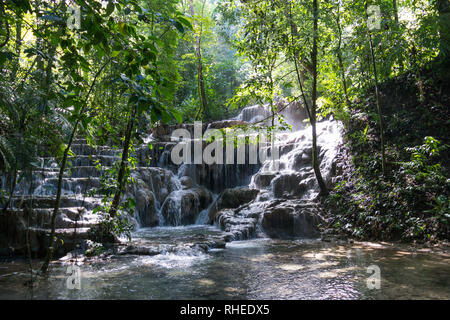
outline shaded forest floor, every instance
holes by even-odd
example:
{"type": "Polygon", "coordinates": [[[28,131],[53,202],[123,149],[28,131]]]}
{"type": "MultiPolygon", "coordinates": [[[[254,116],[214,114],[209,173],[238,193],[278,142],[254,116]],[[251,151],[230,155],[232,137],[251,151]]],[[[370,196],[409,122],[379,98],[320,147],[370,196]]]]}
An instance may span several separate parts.
{"type": "Polygon", "coordinates": [[[337,167],[338,183],[325,202],[329,219],[326,226],[339,234],[365,240],[383,240],[413,242],[436,242],[449,239],[450,207],[449,151],[450,103],[450,84],[448,80],[443,81],[436,71],[436,67],[430,65],[416,74],[409,72],[381,84],[381,105],[385,130],[387,165],[387,175],[381,176],[381,159],[379,131],[374,93],[369,91],[360,101],[352,105],[349,119],[345,119],[345,144],[342,146],[338,160],[342,165],[337,167]]]}

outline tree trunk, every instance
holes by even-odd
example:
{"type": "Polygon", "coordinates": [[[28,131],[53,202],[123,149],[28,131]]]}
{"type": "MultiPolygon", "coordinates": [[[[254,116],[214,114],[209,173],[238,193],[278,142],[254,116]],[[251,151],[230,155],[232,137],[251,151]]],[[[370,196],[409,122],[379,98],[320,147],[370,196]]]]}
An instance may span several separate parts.
{"type": "Polygon", "coordinates": [[[450,0],[437,0],[436,4],[437,8],[439,25],[440,41],[439,47],[440,49],[439,57],[442,67],[443,74],[445,77],[449,77],[449,74],[445,71],[450,71],[450,22],[450,0]]]}
{"type": "Polygon", "coordinates": [[[301,62],[298,57],[298,53],[294,42],[294,38],[297,34],[297,31],[292,19],[292,7],[290,7],[290,13],[291,39],[292,53],[298,81],[304,103],[312,128],[312,166],[314,170],[317,181],[319,185],[321,195],[328,195],[328,190],[321,174],[318,158],[317,142],[316,121],[317,80],[317,54],[318,20],[318,5],[317,0],[313,0],[314,20],[314,24],[313,47],[311,55],[311,60],[312,62],[308,69],[304,68],[313,77],[312,85],[312,104],[310,108],[303,89],[303,82],[298,63],[301,62]]]}
{"type": "Polygon", "coordinates": [[[313,0],[313,15],[314,19],[313,36],[313,45],[311,57],[312,65],[313,76],[312,87],[312,101],[311,114],[312,136],[313,141],[312,146],[312,164],[316,177],[318,183],[320,188],[320,194],[324,196],[328,194],[328,190],[322,176],[320,171],[318,153],[317,144],[316,121],[316,112],[317,106],[316,102],[317,98],[317,59],[318,51],[317,47],[318,37],[318,11],[319,9],[318,0],[313,0]]]}
{"type": "Polygon", "coordinates": [[[17,15],[16,20],[17,18],[16,27],[16,43],[15,52],[17,57],[11,71],[11,81],[13,84],[16,80],[17,71],[18,71],[20,64],[20,57],[22,40],[21,36],[21,30],[22,24],[21,17],[17,15]]]}
{"type": "Polygon", "coordinates": [[[393,0],[393,3],[394,17],[395,20],[397,27],[399,23],[398,11],[397,2],[397,0],[393,0]]]}
{"type": "Polygon", "coordinates": [[[348,107],[350,108],[351,104],[348,97],[347,87],[345,74],[345,70],[342,57],[341,44],[342,46],[342,32],[340,22],[340,9],[338,4],[337,10],[336,23],[338,30],[338,35],[339,39],[338,42],[337,55],[340,71],[341,69],[341,76],[344,94],[345,99],[348,107]]]}
{"type": "Polygon", "coordinates": [[[56,217],[57,217],[60,205],[62,189],[62,182],[64,173],[66,166],[69,151],[78,127],[79,120],[77,120],[73,128],[70,136],[69,141],[64,151],[63,157],[60,168],[58,178],[57,194],[56,197],[55,204],[51,219],[51,230],[48,248],[44,262],[40,270],[42,273],[46,273],[48,269],[49,263],[53,256],[55,240],[55,233],[56,217]]]}
{"type": "MultiPolygon", "coordinates": [[[[194,30],[195,42],[195,51],[197,56],[197,60],[198,68],[197,66],[198,76],[198,84],[199,96],[201,105],[199,111],[196,116],[196,121],[202,112],[205,116],[208,112],[208,110],[206,94],[204,82],[203,67],[201,49],[201,39],[202,31],[200,28],[200,35],[196,35],[194,30]]],[[[190,9],[191,15],[195,26],[195,20],[194,16],[195,14],[194,9],[193,0],[190,0],[190,9]]]]}
{"type": "MultiPolygon", "coordinates": [[[[384,129],[381,109],[379,93],[378,84],[378,78],[374,51],[371,32],[368,29],[369,42],[373,68],[375,83],[375,87],[376,103],[379,120],[380,134],[381,145],[382,161],[382,172],[384,176],[386,173],[386,165],[385,148],[384,133],[384,129]]],[[[365,2],[365,9],[366,17],[368,20],[367,9],[367,0],[365,2]]]]}
{"type": "Polygon", "coordinates": [[[24,213],[26,213],[27,219],[27,223],[26,240],[27,250],[28,262],[30,270],[30,287],[33,288],[33,269],[31,252],[30,235],[30,219],[33,212],[33,167],[30,167],[30,188],[29,186],[30,201],[29,206],[25,205],[24,209],[24,213]]]}
{"type": "Polygon", "coordinates": [[[125,134],[125,137],[122,154],[120,167],[119,169],[117,181],[117,188],[108,214],[112,217],[116,216],[120,203],[120,199],[122,195],[125,185],[126,180],[125,177],[126,163],[128,160],[129,149],[130,145],[132,132],[134,125],[135,120],[137,111],[137,106],[133,106],[127,126],[125,134]]]}
{"type": "Polygon", "coordinates": [[[12,171],[12,175],[9,177],[10,183],[10,187],[9,196],[7,201],[2,210],[3,214],[6,214],[6,210],[7,211],[14,193],[16,185],[17,179],[17,162],[15,162],[14,165],[14,167],[12,171]]]}

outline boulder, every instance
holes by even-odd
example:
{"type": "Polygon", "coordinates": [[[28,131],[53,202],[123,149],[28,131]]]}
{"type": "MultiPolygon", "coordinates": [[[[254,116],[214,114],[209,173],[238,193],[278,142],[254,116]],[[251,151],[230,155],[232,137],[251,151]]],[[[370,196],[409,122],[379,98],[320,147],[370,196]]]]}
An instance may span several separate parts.
{"type": "Polygon", "coordinates": [[[258,172],[258,173],[253,176],[252,178],[251,185],[259,189],[264,189],[269,187],[271,183],[271,182],[275,177],[276,175],[272,173],[271,174],[258,172]]]}
{"type": "Polygon", "coordinates": [[[147,189],[140,189],[135,193],[136,209],[139,217],[140,227],[151,227],[159,225],[159,220],[155,202],[155,198],[154,193],[147,189]]]}
{"type": "Polygon", "coordinates": [[[166,224],[176,226],[194,224],[198,216],[198,214],[210,204],[212,200],[212,196],[209,191],[202,187],[196,187],[186,190],[178,190],[171,193],[164,202],[162,206],[161,212],[166,224]]]}
{"type": "Polygon", "coordinates": [[[291,173],[283,174],[279,175],[271,181],[271,186],[273,194],[275,198],[282,198],[286,199],[299,198],[307,191],[307,186],[302,182],[303,178],[303,174],[297,172],[293,172],[295,173],[291,173]]]}
{"type": "Polygon", "coordinates": [[[290,200],[286,201],[274,200],[266,207],[262,220],[262,226],[265,233],[272,238],[300,237],[301,238],[316,238],[320,236],[320,232],[318,226],[322,219],[318,212],[317,206],[316,204],[297,200],[290,200]]]}
{"type": "Polygon", "coordinates": [[[215,221],[217,212],[223,209],[230,209],[237,208],[242,205],[250,202],[254,200],[260,191],[256,189],[251,189],[244,187],[239,187],[237,188],[227,189],[222,192],[211,207],[211,208],[208,214],[209,219],[209,223],[213,223],[215,221]]]}
{"type": "Polygon", "coordinates": [[[213,197],[210,191],[204,187],[198,186],[197,186],[190,189],[192,191],[197,195],[200,203],[200,210],[206,209],[211,203],[213,199],[213,197]]]}
{"type": "Polygon", "coordinates": [[[185,176],[180,179],[181,186],[182,184],[183,189],[188,189],[192,187],[193,183],[192,179],[188,176],[185,176]]]}
{"type": "Polygon", "coordinates": [[[304,152],[306,151],[300,152],[296,152],[293,156],[293,158],[292,169],[297,170],[299,170],[304,167],[307,166],[311,167],[312,165],[312,154],[310,149],[309,152],[304,152]]]}
{"type": "Polygon", "coordinates": [[[221,209],[217,214],[216,219],[216,224],[224,231],[232,235],[232,240],[244,240],[249,239],[254,236],[256,229],[257,219],[245,216],[231,209],[221,209]]]}

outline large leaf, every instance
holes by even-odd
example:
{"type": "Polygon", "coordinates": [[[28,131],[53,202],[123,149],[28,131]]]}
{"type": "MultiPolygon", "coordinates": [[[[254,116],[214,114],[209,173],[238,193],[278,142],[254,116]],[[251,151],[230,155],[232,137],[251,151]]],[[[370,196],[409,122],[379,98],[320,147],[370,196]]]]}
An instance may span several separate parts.
{"type": "Polygon", "coordinates": [[[176,18],[178,22],[192,31],[193,29],[193,27],[190,21],[184,17],[183,16],[179,16],[176,18]]]}
{"type": "Polygon", "coordinates": [[[108,16],[112,14],[115,8],[114,3],[112,0],[110,0],[107,5],[106,10],[106,16],[108,16]]]}

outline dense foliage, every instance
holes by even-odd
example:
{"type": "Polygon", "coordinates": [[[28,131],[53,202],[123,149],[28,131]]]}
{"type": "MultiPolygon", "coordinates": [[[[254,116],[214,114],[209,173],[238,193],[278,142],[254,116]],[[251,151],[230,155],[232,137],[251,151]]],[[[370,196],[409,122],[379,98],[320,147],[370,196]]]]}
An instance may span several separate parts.
{"type": "Polygon", "coordinates": [[[356,105],[346,125],[347,149],[344,156],[352,157],[353,167],[343,170],[343,177],[327,201],[330,209],[334,214],[330,226],[347,235],[365,239],[394,239],[426,241],[435,241],[439,239],[448,239],[449,232],[450,210],[449,148],[448,127],[450,97],[444,93],[449,91],[448,82],[443,82],[433,75],[431,69],[422,69],[419,74],[427,80],[422,97],[414,74],[408,73],[387,82],[381,89],[389,103],[384,110],[387,119],[386,124],[388,165],[390,174],[380,178],[377,169],[380,165],[376,152],[379,143],[374,112],[374,106],[369,97],[365,102],[356,105]]]}

